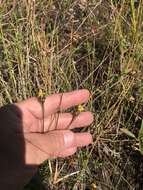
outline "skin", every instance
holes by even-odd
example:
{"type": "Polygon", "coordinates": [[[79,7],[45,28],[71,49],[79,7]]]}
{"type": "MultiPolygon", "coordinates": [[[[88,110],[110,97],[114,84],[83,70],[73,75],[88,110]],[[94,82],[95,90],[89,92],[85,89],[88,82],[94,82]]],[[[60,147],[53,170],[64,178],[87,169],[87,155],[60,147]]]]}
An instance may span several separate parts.
{"type": "Polygon", "coordinates": [[[91,112],[83,112],[78,115],[71,124],[73,117],[71,113],[67,113],[65,110],[74,106],[87,102],[89,98],[90,94],[88,90],[82,90],[69,92],[62,94],[54,94],[46,97],[44,104],[44,134],[43,131],[43,119],[42,108],[39,102],[36,97],[17,103],[16,106],[21,110],[23,119],[23,130],[25,142],[25,160],[26,164],[38,165],[47,159],[51,158],[62,157],[66,157],[72,155],[76,152],[78,147],[86,146],[92,143],[92,138],[91,134],[87,132],[81,133],[75,133],[70,130],[72,129],[82,127],[86,127],[90,125],[93,121],[93,116],[91,112]],[[60,112],[58,111],[60,107],[60,112]]]}

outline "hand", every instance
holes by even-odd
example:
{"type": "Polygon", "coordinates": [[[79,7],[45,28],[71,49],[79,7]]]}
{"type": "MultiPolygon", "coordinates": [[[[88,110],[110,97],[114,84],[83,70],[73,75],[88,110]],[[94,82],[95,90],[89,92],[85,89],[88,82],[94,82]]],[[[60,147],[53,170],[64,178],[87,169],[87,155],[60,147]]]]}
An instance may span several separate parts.
{"type": "Polygon", "coordinates": [[[25,164],[40,164],[45,160],[49,158],[56,157],[65,157],[71,155],[75,153],[77,149],[77,147],[81,147],[92,143],[92,136],[88,133],[73,133],[70,129],[88,126],[93,120],[93,116],[91,112],[82,112],[71,122],[73,117],[71,113],[63,112],[68,108],[85,102],[88,100],[90,93],[86,90],[80,90],[61,94],[56,94],[46,97],[44,104],[44,134],[42,134],[42,123],[43,125],[42,109],[41,105],[37,98],[31,98],[16,104],[16,105],[20,110],[22,114],[22,119],[23,123],[22,125],[23,129],[23,133],[25,141],[25,164]],[[58,109],[62,110],[62,113],[57,113],[58,109]]]}

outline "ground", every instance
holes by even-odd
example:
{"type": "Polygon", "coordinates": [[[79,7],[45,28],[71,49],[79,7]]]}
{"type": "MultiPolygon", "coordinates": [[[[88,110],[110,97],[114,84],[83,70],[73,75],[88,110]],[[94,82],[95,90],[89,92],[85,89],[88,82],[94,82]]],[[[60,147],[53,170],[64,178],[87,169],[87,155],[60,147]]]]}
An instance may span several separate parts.
{"type": "Polygon", "coordinates": [[[34,1],[26,0],[8,0],[6,1],[0,1],[0,82],[0,106],[22,100],[35,95],[39,89],[43,89],[47,95],[56,92],[63,92],[83,88],[90,89],[91,97],[85,108],[93,112],[95,119],[93,124],[88,129],[92,134],[94,139],[94,143],[88,147],[79,150],[74,156],[64,159],[59,159],[46,161],[39,169],[37,174],[25,188],[25,190],[60,190],[76,190],[80,189],[85,190],[143,190],[143,157],[139,149],[137,137],[141,126],[143,111],[143,78],[142,74],[143,68],[143,13],[142,0],[88,0],[61,0],[63,1],[53,0],[34,1]],[[121,128],[125,128],[135,134],[136,139],[122,132],[121,128]]]}

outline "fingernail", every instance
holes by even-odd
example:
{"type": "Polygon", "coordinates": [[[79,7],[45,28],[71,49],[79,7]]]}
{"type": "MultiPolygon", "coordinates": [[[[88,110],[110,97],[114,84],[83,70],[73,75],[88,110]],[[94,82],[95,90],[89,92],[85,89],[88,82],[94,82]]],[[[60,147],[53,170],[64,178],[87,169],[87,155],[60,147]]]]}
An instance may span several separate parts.
{"type": "Polygon", "coordinates": [[[64,136],[64,137],[65,148],[68,148],[72,146],[73,144],[74,138],[74,134],[73,133],[69,131],[70,132],[67,132],[64,136]]]}

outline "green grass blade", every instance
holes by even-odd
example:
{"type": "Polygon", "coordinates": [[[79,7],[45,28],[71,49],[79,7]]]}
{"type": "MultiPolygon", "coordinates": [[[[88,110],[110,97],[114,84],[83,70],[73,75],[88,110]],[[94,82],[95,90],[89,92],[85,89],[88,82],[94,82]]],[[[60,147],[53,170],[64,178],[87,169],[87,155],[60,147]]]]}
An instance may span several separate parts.
{"type": "Polygon", "coordinates": [[[128,136],[132,138],[136,138],[134,134],[126,128],[122,128],[120,129],[121,131],[122,132],[128,136]]]}

